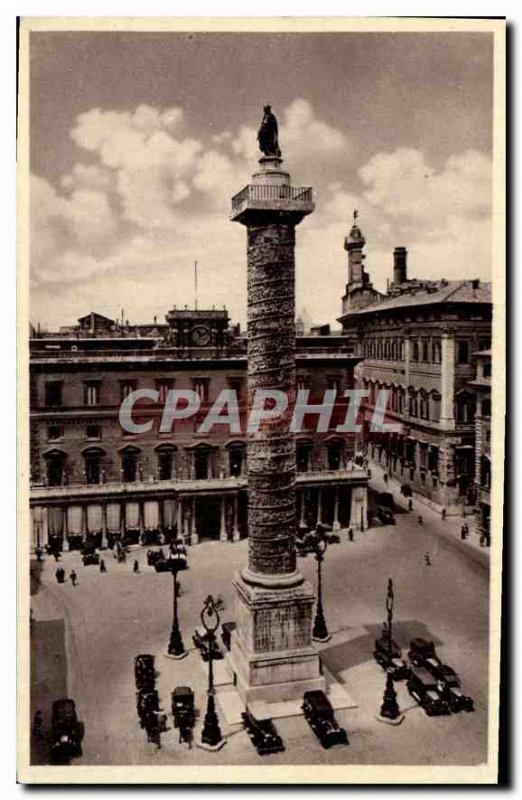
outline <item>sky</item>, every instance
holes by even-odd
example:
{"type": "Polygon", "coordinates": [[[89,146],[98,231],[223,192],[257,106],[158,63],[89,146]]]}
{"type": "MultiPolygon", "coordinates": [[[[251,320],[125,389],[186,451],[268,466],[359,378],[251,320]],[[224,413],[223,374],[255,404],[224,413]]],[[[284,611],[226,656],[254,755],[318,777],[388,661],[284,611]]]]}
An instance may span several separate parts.
{"type": "Polygon", "coordinates": [[[356,207],[366,242],[366,266],[376,287],[383,290],[392,273],[392,251],[397,244],[408,247],[410,277],[491,280],[492,35],[488,33],[296,33],[292,34],[208,33],[37,32],[30,38],[31,320],[52,329],[71,324],[91,310],[132,322],[162,321],[170,307],[194,306],[194,261],[198,261],[198,308],[226,305],[234,322],[246,320],[246,231],[228,219],[231,197],[247,184],[260,156],[255,139],[264,104],[270,103],[278,119],[283,159],[294,186],[314,186],[317,210],[298,227],[296,252],[297,310],[316,322],[336,323],[347,278],[347,255],[342,246],[356,207]]]}

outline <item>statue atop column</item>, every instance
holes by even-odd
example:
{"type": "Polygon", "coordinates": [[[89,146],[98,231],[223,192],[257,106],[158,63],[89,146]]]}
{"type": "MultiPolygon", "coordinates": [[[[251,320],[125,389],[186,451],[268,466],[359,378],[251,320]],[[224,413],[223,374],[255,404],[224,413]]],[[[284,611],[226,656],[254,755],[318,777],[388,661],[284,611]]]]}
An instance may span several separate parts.
{"type": "Polygon", "coordinates": [[[281,152],[278,141],[278,124],[275,115],[272,113],[270,105],[265,105],[263,118],[258,132],[257,137],[259,143],[259,147],[264,156],[281,158],[281,152]]]}

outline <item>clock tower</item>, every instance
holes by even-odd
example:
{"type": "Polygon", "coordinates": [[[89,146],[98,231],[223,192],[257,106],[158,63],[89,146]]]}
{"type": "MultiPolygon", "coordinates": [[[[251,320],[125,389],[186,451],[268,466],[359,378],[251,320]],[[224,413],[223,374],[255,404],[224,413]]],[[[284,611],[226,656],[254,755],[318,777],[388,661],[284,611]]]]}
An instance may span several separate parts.
{"type": "Polygon", "coordinates": [[[169,326],[169,330],[166,337],[165,346],[169,347],[190,349],[209,348],[215,348],[220,349],[226,347],[228,340],[228,333],[229,317],[226,309],[196,310],[187,308],[179,309],[175,307],[166,314],[166,320],[169,326]]]}

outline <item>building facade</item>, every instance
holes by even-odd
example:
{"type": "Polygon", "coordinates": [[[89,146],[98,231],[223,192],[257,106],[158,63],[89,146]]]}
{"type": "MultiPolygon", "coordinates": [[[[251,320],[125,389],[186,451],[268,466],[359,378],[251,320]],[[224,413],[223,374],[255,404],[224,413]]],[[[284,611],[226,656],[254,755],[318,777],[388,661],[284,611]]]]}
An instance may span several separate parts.
{"type": "MultiPolygon", "coordinates": [[[[108,544],[121,537],[130,542],[157,540],[160,534],[182,537],[188,545],[204,539],[236,540],[246,535],[246,439],[244,432],[231,435],[228,426],[218,424],[207,433],[200,430],[203,419],[222,390],[231,388],[237,395],[242,419],[247,411],[246,340],[237,327],[230,326],[226,310],[171,309],[165,323],[133,326],[91,312],[72,326],[53,333],[33,332],[30,344],[31,513],[33,522],[32,545],[55,542],[64,549],[81,547],[87,537],[98,544],[108,544]],[[200,399],[199,413],[163,432],[159,429],[167,393],[171,389],[191,389],[200,399]],[[159,402],[143,400],[136,406],[139,417],[153,420],[148,432],[130,433],[120,424],[119,411],[126,396],[138,389],[157,390],[159,402]]],[[[312,527],[319,519],[335,526],[366,526],[367,470],[355,462],[355,436],[335,432],[335,418],[327,432],[317,433],[315,416],[309,415],[296,441],[297,503],[300,525],[312,527]]],[[[356,358],[348,349],[345,336],[297,336],[296,361],[298,387],[310,389],[309,403],[320,402],[326,388],[353,389],[356,358]]]]}
{"type": "Polygon", "coordinates": [[[364,237],[355,221],[347,240],[349,280],[343,300],[343,315],[339,318],[352,350],[362,360],[356,370],[358,387],[368,393],[362,402],[365,418],[362,433],[363,443],[370,456],[382,464],[390,474],[448,513],[456,513],[467,507],[471,510],[474,504],[475,464],[475,391],[471,384],[476,368],[476,352],[490,347],[492,310],[490,285],[477,280],[431,281],[408,278],[407,252],[405,247],[396,247],[393,256],[393,279],[384,295],[373,289],[368,277],[354,282],[354,259],[362,264],[364,237]],[[397,426],[400,432],[373,431],[370,421],[381,389],[388,390],[387,421],[397,426]]]}

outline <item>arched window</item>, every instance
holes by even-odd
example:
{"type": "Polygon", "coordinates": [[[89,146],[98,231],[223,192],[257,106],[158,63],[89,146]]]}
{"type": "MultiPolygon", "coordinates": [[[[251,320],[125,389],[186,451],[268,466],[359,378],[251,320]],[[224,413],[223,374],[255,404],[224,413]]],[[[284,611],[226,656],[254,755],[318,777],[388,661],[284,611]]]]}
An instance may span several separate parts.
{"type": "Polygon", "coordinates": [[[312,442],[307,440],[302,440],[297,442],[296,449],[296,469],[298,473],[303,473],[311,471],[311,461],[313,446],[312,442]]]}
{"type": "Polygon", "coordinates": [[[98,447],[89,447],[83,451],[85,483],[89,485],[98,484],[102,482],[102,460],[105,453],[103,449],[98,447]]]}
{"type": "Polygon", "coordinates": [[[419,391],[420,407],[420,416],[422,419],[429,420],[429,398],[427,392],[423,390],[419,391]]]}
{"type": "Polygon", "coordinates": [[[456,421],[462,423],[469,423],[473,422],[475,413],[475,398],[466,391],[463,391],[457,395],[456,402],[456,421]]]}
{"type": "Polygon", "coordinates": [[[176,446],[166,443],[156,447],[157,471],[158,480],[172,480],[174,473],[174,462],[176,450],[176,446]]]}
{"type": "Polygon", "coordinates": [[[63,451],[55,449],[47,452],[44,456],[46,463],[46,468],[47,486],[61,486],[66,484],[66,472],[67,454],[63,451]]]}
{"type": "Polygon", "coordinates": [[[419,344],[417,340],[413,340],[412,342],[411,353],[411,359],[414,363],[419,361],[419,344]]]}
{"type": "Polygon", "coordinates": [[[418,415],[418,406],[417,395],[415,390],[410,390],[409,399],[409,412],[410,416],[417,417],[418,415]]]}
{"type": "Polygon", "coordinates": [[[441,395],[434,389],[430,394],[430,420],[437,422],[440,420],[440,407],[441,395]]]}
{"type": "Polygon", "coordinates": [[[327,444],[328,456],[328,470],[335,471],[341,469],[343,463],[344,449],[344,441],[341,439],[330,440],[327,444]]]}
{"type": "Polygon", "coordinates": [[[141,451],[136,447],[128,446],[121,451],[121,476],[123,482],[135,482],[137,477],[137,472],[138,458],[141,451]]]}

